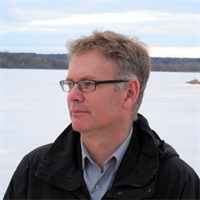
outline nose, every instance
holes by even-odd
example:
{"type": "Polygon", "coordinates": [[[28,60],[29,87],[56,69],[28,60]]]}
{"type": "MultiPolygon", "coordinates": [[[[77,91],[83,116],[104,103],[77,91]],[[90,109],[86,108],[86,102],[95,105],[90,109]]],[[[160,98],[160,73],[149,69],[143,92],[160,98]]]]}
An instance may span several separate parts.
{"type": "Polygon", "coordinates": [[[74,82],[74,86],[73,87],[76,85],[77,85],[79,90],[83,89],[82,88],[82,86],[78,83],[80,82],[74,82]]]}
{"type": "Polygon", "coordinates": [[[84,99],[83,93],[80,91],[78,84],[75,84],[71,90],[68,94],[68,98],[67,96],[68,101],[77,101],[82,102],[84,99]]]}

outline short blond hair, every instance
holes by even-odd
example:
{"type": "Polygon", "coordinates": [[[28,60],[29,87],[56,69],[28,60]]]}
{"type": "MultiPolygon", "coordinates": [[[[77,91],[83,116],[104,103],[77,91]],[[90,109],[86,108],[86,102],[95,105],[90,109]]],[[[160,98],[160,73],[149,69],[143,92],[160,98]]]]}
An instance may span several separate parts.
{"type": "MultiPolygon", "coordinates": [[[[141,104],[148,79],[150,74],[151,68],[151,60],[148,54],[148,49],[147,45],[141,42],[136,38],[130,38],[127,36],[110,31],[101,32],[99,31],[93,31],[93,34],[90,36],[86,36],[76,40],[72,40],[66,43],[66,46],[68,50],[68,58],[70,63],[72,59],[76,54],[80,54],[86,52],[90,50],[97,50],[101,54],[109,61],[113,62],[116,66],[114,70],[115,78],[120,79],[127,79],[125,80],[137,79],[140,84],[140,90],[138,98],[136,102],[133,107],[132,117],[134,121],[138,119],[137,114],[141,104]]],[[[118,89],[123,86],[117,84],[118,89]]]]}

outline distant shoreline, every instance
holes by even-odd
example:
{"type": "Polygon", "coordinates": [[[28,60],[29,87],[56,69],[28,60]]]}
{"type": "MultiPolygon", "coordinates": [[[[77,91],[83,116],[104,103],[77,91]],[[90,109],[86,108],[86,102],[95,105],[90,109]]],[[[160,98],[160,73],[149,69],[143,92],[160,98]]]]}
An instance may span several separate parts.
{"type": "MultiPolygon", "coordinates": [[[[47,54],[25,53],[18,53],[0,52],[0,60],[1,68],[14,69],[68,69],[68,65],[67,54],[47,54]]],[[[151,57],[152,63],[152,71],[156,71],[177,72],[200,72],[200,58],[174,58],[168,57],[164,58],[160,57],[151,57]]]]}

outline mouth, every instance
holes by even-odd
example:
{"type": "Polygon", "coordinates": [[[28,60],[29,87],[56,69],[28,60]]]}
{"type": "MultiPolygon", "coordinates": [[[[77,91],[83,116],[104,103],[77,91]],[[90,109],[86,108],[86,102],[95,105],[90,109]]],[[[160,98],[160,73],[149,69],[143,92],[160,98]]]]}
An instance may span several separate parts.
{"type": "Polygon", "coordinates": [[[73,116],[77,116],[89,113],[88,111],[77,109],[73,109],[75,110],[71,110],[71,115],[73,116]]]}

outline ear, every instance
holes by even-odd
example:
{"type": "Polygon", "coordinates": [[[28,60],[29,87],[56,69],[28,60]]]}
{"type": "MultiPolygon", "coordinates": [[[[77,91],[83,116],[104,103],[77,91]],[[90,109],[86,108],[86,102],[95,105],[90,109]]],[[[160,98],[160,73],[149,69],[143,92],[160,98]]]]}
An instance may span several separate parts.
{"type": "Polygon", "coordinates": [[[132,108],[132,107],[135,103],[138,97],[140,89],[140,85],[138,80],[134,79],[130,80],[127,84],[126,93],[126,95],[124,99],[124,108],[128,109],[131,108],[132,108]]]}

